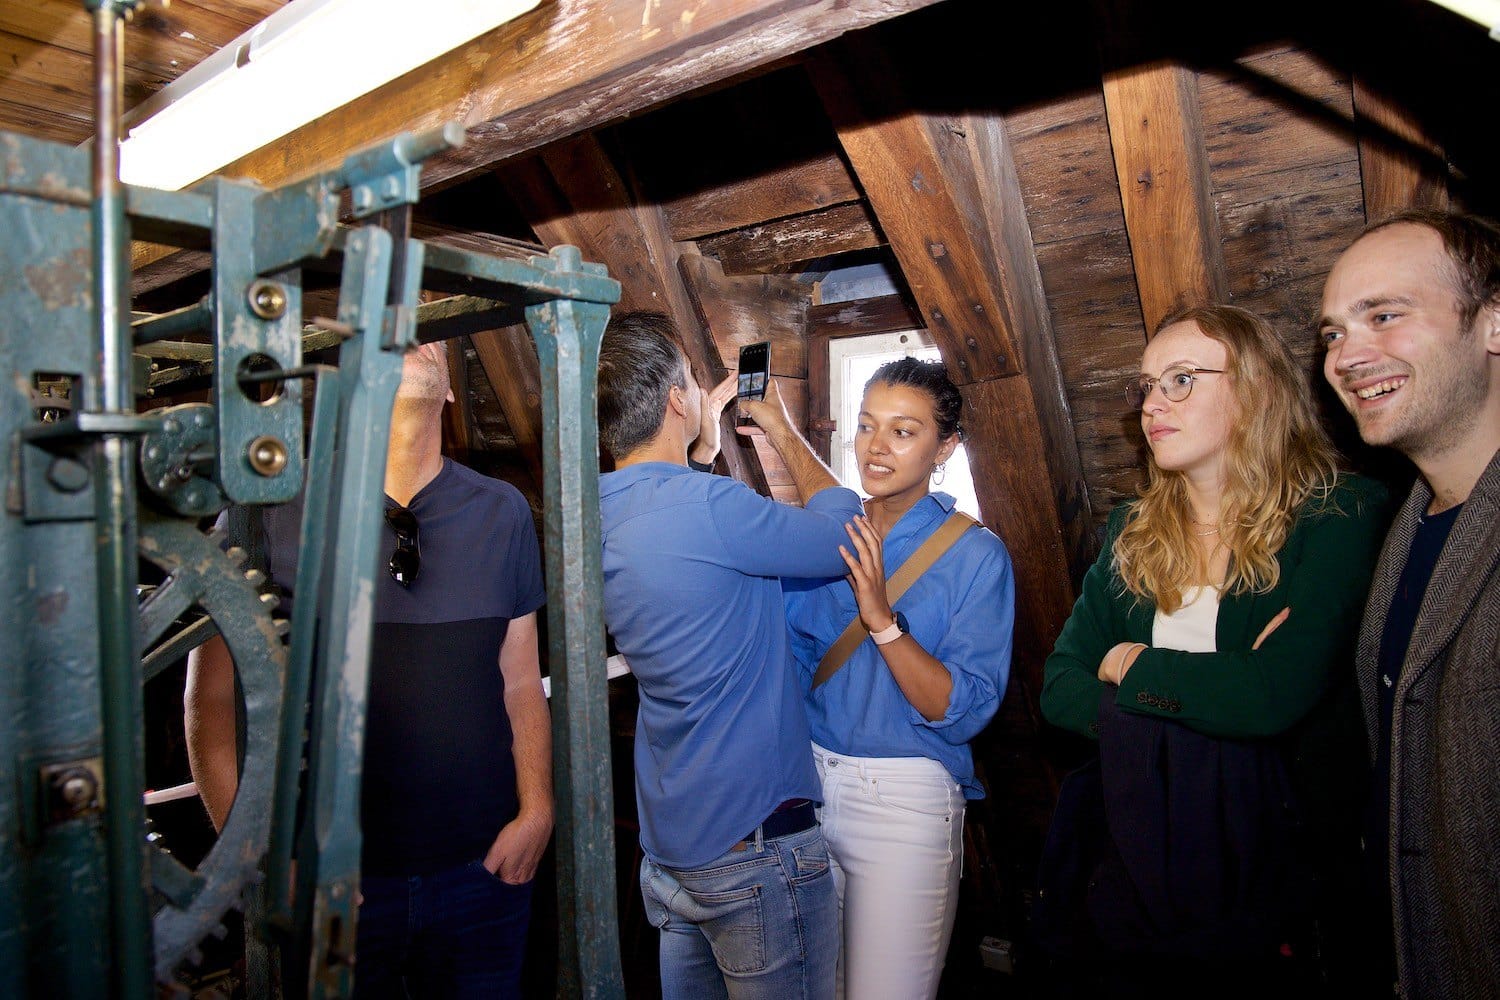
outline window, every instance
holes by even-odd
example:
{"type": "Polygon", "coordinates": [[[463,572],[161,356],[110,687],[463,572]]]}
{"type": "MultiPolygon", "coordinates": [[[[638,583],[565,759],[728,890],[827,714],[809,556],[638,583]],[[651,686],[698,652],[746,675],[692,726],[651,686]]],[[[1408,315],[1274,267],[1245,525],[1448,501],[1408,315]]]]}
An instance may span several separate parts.
{"type": "MultiPolygon", "coordinates": [[[[940,360],[939,351],[924,331],[909,331],[830,340],[829,346],[830,409],[836,425],[831,438],[832,468],[843,483],[863,495],[853,448],[854,431],[865,384],[882,364],[907,356],[933,361],[940,360]]],[[[942,482],[933,484],[933,489],[954,495],[959,509],[978,519],[980,514],[964,445],[960,444],[948,462],[942,482]]]]}

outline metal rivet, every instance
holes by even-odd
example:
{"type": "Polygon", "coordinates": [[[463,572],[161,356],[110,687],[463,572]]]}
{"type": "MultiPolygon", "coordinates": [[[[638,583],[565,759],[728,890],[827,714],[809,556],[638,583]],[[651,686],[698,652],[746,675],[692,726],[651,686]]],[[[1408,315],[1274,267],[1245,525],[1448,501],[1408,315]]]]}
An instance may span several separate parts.
{"type": "Polygon", "coordinates": [[[57,490],[64,493],[76,493],[87,487],[90,479],[89,469],[84,463],[67,456],[56,456],[50,463],[47,472],[48,482],[57,490]]]}
{"type": "Polygon", "coordinates": [[[288,463],[288,453],[286,445],[278,438],[269,435],[256,438],[248,445],[247,458],[252,469],[259,475],[269,478],[279,475],[288,463]]]}
{"type": "Polygon", "coordinates": [[[277,319],[284,315],[287,305],[287,294],[279,283],[262,279],[254,282],[250,285],[247,295],[250,308],[258,317],[268,320],[277,319]]]}

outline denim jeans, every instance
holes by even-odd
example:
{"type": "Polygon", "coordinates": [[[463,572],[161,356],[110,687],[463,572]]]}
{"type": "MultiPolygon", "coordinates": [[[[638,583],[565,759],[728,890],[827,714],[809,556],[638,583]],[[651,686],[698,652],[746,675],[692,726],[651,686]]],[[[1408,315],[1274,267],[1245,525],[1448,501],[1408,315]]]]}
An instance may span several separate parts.
{"type": "Polygon", "coordinates": [[[922,1000],[936,996],[955,920],[961,871],[965,801],[961,790],[942,764],[928,758],[869,758],[835,754],[814,743],[814,757],[823,785],[823,804],[819,813],[828,846],[840,908],[843,944],[839,972],[839,996],[857,1000],[922,1000]]]}
{"type": "Polygon", "coordinates": [[[822,831],[817,827],[773,839],[749,841],[742,850],[728,852],[703,868],[690,871],[668,869],[647,858],[642,861],[640,881],[648,920],[660,930],[660,964],[663,1000],[705,1000],[710,997],[743,1000],[827,1000],[833,996],[838,946],[837,903],[822,831]]]}
{"type": "Polygon", "coordinates": [[[516,885],[503,882],[477,861],[416,878],[365,876],[360,883],[364,899],[358,910],[354,1000],[418,997],[447,998],[517,998],[530,911],[531,883],[516,885]]]}

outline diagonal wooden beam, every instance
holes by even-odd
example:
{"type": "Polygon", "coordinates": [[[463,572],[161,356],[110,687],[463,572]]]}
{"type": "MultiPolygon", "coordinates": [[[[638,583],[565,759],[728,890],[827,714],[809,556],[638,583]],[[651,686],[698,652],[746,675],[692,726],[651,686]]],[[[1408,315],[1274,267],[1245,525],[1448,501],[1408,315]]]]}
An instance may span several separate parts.
{"type": "Polygon", "coordinates": [[[1163,59],[1150,63],[1106,70],[1102,81],[1107,120],[1146,330],[1152,332],[1163,317],[1184,306],[1229,301],[1228,285],[1209,182],[1207,159],[1198,107],[1196,75],[1189,68],[1163,59]]]}
{"type": "Polygon", "coordinates": [[[1446,174],[1437,168],[1443,163],[1442,152],[1424,132],[1418,120],[1399,104],[1374,87],[1360,75],[1354,75],[1352,88],[1366,220],[1373,223],[1394,212],[1409,208],[1447,209],[1449,202],[1446,174]]]}
{"type": "MultiPolygon", "coordinates": [[[[700,384],[713,385],[723,377],[727,368],[711,337],[700,323],[677,269],[677,252],[658,206],[636,204],[630,186],[592,134],[551,146],[542,156],[502,168],[501,179],[540,240],[549,245],[569,244],[579,248],[585,260],[603,263],[622,287],[622,297],[614,311],[653,310],[670,316],[682,337],[684,351],[700,384]]],[[[729,424],[733,414],[726,414],[721,457],[729,473],[765,493],[768,488],[753,449],[741,447],[729,424]]]]}
{"type": "Polygon", "coordinates": [[[1038,691],[1042,661],[1071,609],[1073,596],[1065,534],[1080,553],[1087,550],[1087,502],[1058,369],[1048,312],[1003,122],[982,114],[934,112],[915,98],[920,81],[902,81],[896,65],[869,39],[844,43],[829,57],[810,64],[814,80],[852,166],[951,374],[963,393],[974,434],[967,445],[983,515],[1010,548],[1018,578],[1029,582],[1017,592],[1018,639],[1015,669],[1030,691],[1038,691]]]}
{"type": "Polygon", "coordinates": [[[541,382],[539,362],[529,331],[522,325],[472,334],[471,338],[482,367],[538,491],[544,482],[541,440],[541,382]]]}
{"type": "Polygon", "coordinates": [[[923,314],[957,383],[1015,374],[1021,371],[1020,355],[997,288],[990,280],[994,262],[962,192],[948,183],[942,140],[935,135],[948,124],[914,110],[896,82],[895,67],[869,38],[808,64],[816,87],[837,130],[839,140],[923,314]]]}

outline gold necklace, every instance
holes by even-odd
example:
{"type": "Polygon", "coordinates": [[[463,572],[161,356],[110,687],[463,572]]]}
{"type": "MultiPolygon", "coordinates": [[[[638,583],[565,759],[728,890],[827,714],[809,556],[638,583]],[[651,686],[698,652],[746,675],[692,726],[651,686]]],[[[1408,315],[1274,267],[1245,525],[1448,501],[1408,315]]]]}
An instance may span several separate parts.
{"type": "MultiPolygon", "coordinates": [[[[1207,537],[1217,533],[1221,530],[1219,526],[1215,526],[1203,531],[1195,531],[1194,534],[1197,537],[1207,537]]],[[[1194,522],[1192,523],[1196,524],[1199,522],[1194,522]]]]}

